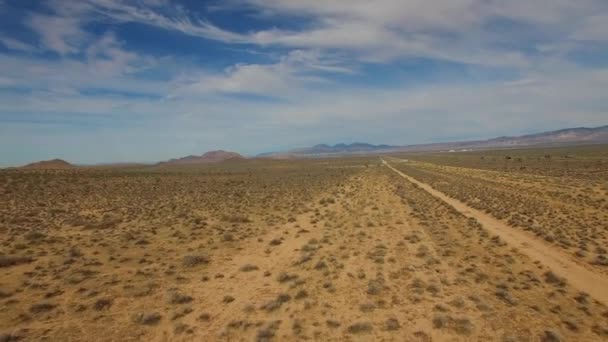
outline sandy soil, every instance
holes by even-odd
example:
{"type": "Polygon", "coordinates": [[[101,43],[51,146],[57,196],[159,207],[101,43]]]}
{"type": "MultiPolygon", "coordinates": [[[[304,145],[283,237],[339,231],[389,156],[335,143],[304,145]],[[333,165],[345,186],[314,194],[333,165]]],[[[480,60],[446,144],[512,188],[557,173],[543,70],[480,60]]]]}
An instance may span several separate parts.
{"type": "MultiPolygon", "coordinates": [[[[113,223],[104,228],[71,226],[53,230],[33,248],[37,253],[35,260],[3,266],[4,275],[0,283],[4,312],[0,317],[2,340],[97,341],[233,341],[306,340],[331,341],[600,341],[608,339],[608,310],[601,300],[606,292],[577,282],[584,268],[566,263],[568,272],[562,274],[551,254],[534,255],[539,247],[527,239],[529,247],[522,247],[518,236],[506,234],[488,218],[429,193],[430,189],[374,161],[351,165],[328,165],[332,175],[306,203],[280,201],[307,188],[299,172],[282,191],[259,197],[254,193],[269,186],[251,187],[252,171],[246,171],[243,182],[225,181],[223,187],[242,186],[250,193],[210,197],[236,203],[241,216],[221,220],[221,207],[214,216],[207,211],[204,222],[190,218],[193,200],[188,194],[197,192],[196,182],[187,183],[183,193],[172,193],[181,179],[179,175],[169,178],[162,203],[145,194],[159,215],[126,206],[125,212],[135,211],[136,221],[113,223]],[[177,211],[170,226],[158,224],[168,213],[177,211]],[[69,246],[70,258],[61,259],[69,246]]],[[[21,251],[3,230],[3,245],[17,255],[21,251]]],[[[133,184],[132,193],[148,182],[138,177],[124,181],[133,184]]],[[[164,188],[162,179],[150,179],[158,190],[164,188]]]]}
{"type": "Polygon", "coordinates": [[[383,160],[384,164],[402,177],[415,184],[429,193],[453,207],[464,216],[472,218],[481,223],[483,228],[496,235],[512,246],[516,247],[528,256],[546,266],[558,275],[564,278],[573,286],[580,290],[589,294],[595,299],[608,306],[608,276],[594,271],[586,265],[576,261],[572,256],[547,243],[533,235],[522,230],[512,227],[497,219],[479,210],[473,208],[462,202],[450,197],[443,193],[407,175],[391,166],[387,161],[383,160]]]}
{"type": "Polygon", "coordinates": [[[602,167],[602,163],[581,158],[567,167],[556,165],[557,160],[527,161],[516,162],[503,169],[485,170],[484,154],[475,156],[452,157],[454,158],[467,159],[463,166],[452,166],[439,163],[442,161],[447,163],[449,159],[439,159],[432,163],[410,160],[404,163],[398,159],[391,159],[392,166],[405,174],[431,186],[449,197],[454,198],[479,211],[489,214],[513,227],[531,234],[560,249],[578,262],[583,263],[595,272],[608,276],[608,185],[608,178],[592,169],[602,167]],[[564,173],[558,176],[553,174],[561,168],[564,173]],[[535,172],[526,171],[532,166],[536,168],[535,172]]]}

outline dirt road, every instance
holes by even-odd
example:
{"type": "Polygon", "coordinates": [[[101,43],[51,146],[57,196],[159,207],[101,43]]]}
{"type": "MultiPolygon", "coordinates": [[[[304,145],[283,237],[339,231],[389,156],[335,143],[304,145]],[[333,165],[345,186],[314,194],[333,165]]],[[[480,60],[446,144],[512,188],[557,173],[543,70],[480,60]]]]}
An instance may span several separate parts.
{"type": "Polygon", "coordinates": [[[407,175],[390,165],[386,160],[382,159],[383,164],[404,178],[420,187],[435,197],[449,204],[465,216],[476,219],[491,233],[497,235],[507,243],[517,248],[530,257],[548,267],[559,276],[564,278],[573,286],[581,291],[585,292],[604,304],[608,306],[608,277],[596,273],[573,261],[571,257],[554,247],[550,246],[524,231],[512,227],[501,221],[458,200],[449,197],[443,193],[407,175]]]}

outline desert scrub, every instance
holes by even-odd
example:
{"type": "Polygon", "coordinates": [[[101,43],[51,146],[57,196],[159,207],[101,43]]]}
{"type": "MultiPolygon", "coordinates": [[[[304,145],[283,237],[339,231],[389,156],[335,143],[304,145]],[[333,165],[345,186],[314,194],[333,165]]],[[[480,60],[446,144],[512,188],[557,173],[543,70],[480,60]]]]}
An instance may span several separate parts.
{"type": "Polygon", "coordinates": [[[133,316],[132,320],[136,323],[144,325],[155,325],[159,323],[162,317],[160,313],[156,312],[151,312],[147,313],[141,312],[143,313],[138,313],[133,316]]]}
{"type": "Polygon", "coordinates": [[[56,308],[58,306],[57,305],[53,303],[43,302],[44,303],[39,303],[31,305],[29,311],[34,314],[48,312],[56,308]]]}
{"type": "Polygon", "coordinates": [[[259,270],[259,267],[255,265],[250,264],[246,264],[242,266],[241,266],[239,270],[242,272],[249,272],[259,270]]]}
{"type": "Polygon", "coordinates": [[[183,257],[182,261],[182,265],[186,267],[193,267],[202,264],[208,264],[210,260],[208,256],[203,254],[198,254],[194,255],[187,255],[183,257]]]}
{"type": "Polygon", "coordinates": [[[33,258],[25,256],[14,256],[0,255],[0,267],[8,267],[27,263],[31,263],[33,260],[33,258]]]}
{"type": "Polygon", "coordinates": [[[170,304],[184,304],[189,303],[193,301],[193,299],[191,296],[180,293],[178,290],[173,289],[168,292],[167,302],[170,304]]]}
{"type": "Polygon", "coordinates": [[[274,311],[278,309],[285,303],[286,303],[291,300],[291,296],[288,294],[281,294],[276,297],[278,298],[268,302],[261,306],[261,309],[270,312],[274,311]]]}
{"type": "Polygon", "coordinates": [[[474,331],[474,326],[472,322],[467,318],[453,318],[452,316],[445,314],[438,314],[434,316],[432,321],[433,327],[437,329],[447,329],[452,331],[460,335],[469,335],[474,331]]]}
{"type": "Polygon", "coordinates": [[[351,325],[347,328],[347,332],[351,334],[357,334],[370,333],[373,329],[373,325],[369,322],[358,322],[351,325]]]}

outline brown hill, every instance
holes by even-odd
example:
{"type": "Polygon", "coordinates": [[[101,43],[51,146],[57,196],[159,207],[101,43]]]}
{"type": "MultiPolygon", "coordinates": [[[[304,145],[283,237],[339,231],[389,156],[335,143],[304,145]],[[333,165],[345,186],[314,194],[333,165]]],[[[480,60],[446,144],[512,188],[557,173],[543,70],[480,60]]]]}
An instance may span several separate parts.
{"type": "Polygon", "coordinates": [[[75,166],[68,162],[64,160],[60,159],[52,159],[54,160],[49,160],[36,162],[28,164],[22,167],[22,168],[29,169],[70,169],[75,168],[75,166]]]}
{"type": "Polygon", "coordinates": [[[226,161],[231,160],[241,160],[246,159],[238,153],[220,150],[216,151],[210,151],[200,156],[192,155],[176,159],[171,159],[167,161],[158,163],[157,165],[191,165],[202,164],[217,163],[226,161]]]}

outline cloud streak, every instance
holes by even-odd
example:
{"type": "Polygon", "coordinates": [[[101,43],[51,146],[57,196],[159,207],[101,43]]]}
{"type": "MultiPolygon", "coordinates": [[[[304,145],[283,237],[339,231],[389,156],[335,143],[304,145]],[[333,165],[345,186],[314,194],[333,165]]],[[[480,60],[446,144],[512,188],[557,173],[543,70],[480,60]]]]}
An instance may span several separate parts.
{"type": "Polygon", "coordinates": [[[239,64],[226,68],[222,73],[210,74],[206,73],[194,80],[186,80],[183,85],[178,86],[168,98],[172,98],[210,93],[243,94],[278,97],[284,97],[290,94],[293,95],[307,87],[330,82],[328,78],[320,75],[329,73],[350,74],[357,72],[352,67],[342,65],[340,60],[325,56],[316,51],[293,50],[281,58],[278,62],[270,64],[239,64]]]}
{"type": "MultiPolygon", "coordinates": [[[[306,29],[261,28],[245,32],[235,32],[221,28],[204,19],[192,15],[179,6],[164,5],[144,8],[129,2],[118,0],[88,0],[89,11],[122,22],[136,22],[199,37],[228,43],[320,49],[340,49],[355,52],[361,60],[382,62],[401,57],[425,57],[479,65],[502,65],[520,67],[528,65],[530,57],[524,51],[501,48],[496,35],[487,33],[488,27],[504,21],[529,26],[551,41],[560,40],[565,34],[573,39],[605,39],[602,13],[608,11],[606,3],[600,0],[583,0],[579,2],[542,0],[532,2],[519,0],[509,2],[477,0],[439,1],[429,2],[417,0],[403,1],[394,0],[358,1],[307,2],[287,0],[254,0],[232,1],[222,8],[227,11],[247,7],[266,17],[287,16],[295,19],[303,17],[312,24],[306,29]]],[[[510,37],[508,32],[502,32],[504,41],[528,40],[526,31],[510,37]]]]}

